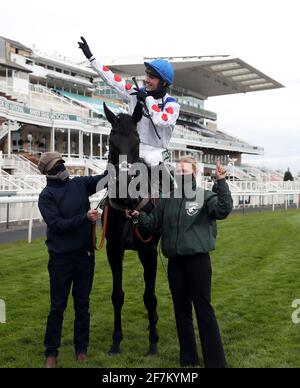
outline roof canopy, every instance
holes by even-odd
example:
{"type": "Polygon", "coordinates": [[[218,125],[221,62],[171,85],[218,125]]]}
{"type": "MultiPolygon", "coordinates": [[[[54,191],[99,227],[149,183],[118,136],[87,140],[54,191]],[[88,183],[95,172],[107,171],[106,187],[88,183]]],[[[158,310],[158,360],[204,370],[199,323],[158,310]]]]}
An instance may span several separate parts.
{"type": "MultiPolygon", "coordinates": [[[[174,65],[175,71],[175,80],[174,85],[203,98],[230,94],[243,93],[266,90],[285,87],[284,86],[238,58],[227,56],[214,56],[210,57],[183,57],[163,58],[168,60],[174,65]]],[[[121,57],[120,60],[116,59],[110,63],[107,63],[113,70],[133,76],[141,76],[145,74],[144,62],[154,58],[144,58],[131,63],[127,60],[122,62],[121,57]]]]}
{"type": "Polygon", "coordinates": [[[17,41],[12,40],[4,37],[0,36],[1,39],[3,39],[7,42],[14,47],[25,51],[32,52],[32,50],[24,45],[17,41]]]}
{"type": "Polygon", "coordinates": [[[95,72],[90,68],[81,64],[78,64],[72,61],[61,55],[57,54],[52,54],[44,53],[36,49],[35,49],[32,55],[32,59],[37,60],[46,64],[51,64],[54,66],[65,68],[80,74],[84,74],[86,75],[93,76],[95,72]]]}

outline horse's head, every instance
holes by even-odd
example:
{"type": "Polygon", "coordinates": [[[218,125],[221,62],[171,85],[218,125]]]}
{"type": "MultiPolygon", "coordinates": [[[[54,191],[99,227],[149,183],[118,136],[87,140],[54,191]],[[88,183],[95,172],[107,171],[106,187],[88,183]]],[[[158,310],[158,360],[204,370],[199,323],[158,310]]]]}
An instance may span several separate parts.
{"type": "Polygon", "coordinates": [[[112,127],[109,139],[109,162],[115,166],[119,166],[120,156],[126,157],[128,164],[132,164],[138,161],[139,157],[139,149],[140,141],[137,129],[137,124],[141,119],[143,115],[143,110],[141,104],[137,102],[133,115],[123,114],[116,115],[104,104],[104,110],[107,120],[111,123],[112,127]]]}

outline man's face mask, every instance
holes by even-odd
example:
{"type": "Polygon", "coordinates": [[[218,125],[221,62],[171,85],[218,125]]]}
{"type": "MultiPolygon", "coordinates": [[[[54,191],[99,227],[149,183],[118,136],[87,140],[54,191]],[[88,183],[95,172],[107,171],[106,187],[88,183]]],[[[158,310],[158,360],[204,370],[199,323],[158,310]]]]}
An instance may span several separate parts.
{"type": "Polygon", "coordinates": [[[47,178],[52,179],[57,179],[63,181],[67,181],[69,177],[69,174],[64,164],[63,163],[59,163],[50,171],[48,172],[47,177],[47,178]]]}

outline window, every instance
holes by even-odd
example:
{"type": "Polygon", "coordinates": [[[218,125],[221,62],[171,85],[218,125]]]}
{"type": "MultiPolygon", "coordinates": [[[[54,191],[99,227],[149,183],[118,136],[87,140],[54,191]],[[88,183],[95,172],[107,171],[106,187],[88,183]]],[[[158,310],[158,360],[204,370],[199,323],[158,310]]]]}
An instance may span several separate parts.
{"type": "Polygon", "coordinates": [[[27,59],[26,62],[27,65],[33,65],[33,61],[27,59]]]}
{"type": "Polygon", "coordinates": [[[56,68],[55,70],[57,71],[55,72],[62,73],[62,69],[56,68]]]}
{"type": "Polygon", "coordinates": [[[54,68],[53,66],[47,66],[48,71],[49,70],[52,70],[53,72],[54,68]]]}
{"type": "Polygon", "coordinates": [[[15,50],[16,55],[17,54],[19,54],[19,49],[17,47],[15,50]]]}

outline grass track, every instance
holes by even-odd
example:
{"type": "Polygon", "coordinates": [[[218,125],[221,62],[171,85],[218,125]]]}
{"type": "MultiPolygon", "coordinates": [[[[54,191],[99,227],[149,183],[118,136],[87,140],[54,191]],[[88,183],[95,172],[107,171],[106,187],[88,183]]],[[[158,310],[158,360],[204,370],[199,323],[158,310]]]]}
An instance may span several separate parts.
{"type": "MultiPolygon", "coordinates": [[[[222,333],[225,350],[230,367],[300,367],[300,327],[291,322],[292,301],[300,298],[300,211],[294,210],[272,213],[256,213],[245,215],[232,215],[226,220],[219,223],[219,235],[217,249],[212,255],[214,271],[213,286],[213,300],[222,333]]],[[[148,346],[147,317],[143,304],[143,279],[142,268],[135,253],[127,252],[124,264],[124,288],[126,295],[123,317],[125,338],[122,347],[122,355],[110,359],[106,353],[110,346],[113,326],[113,312],[110,300],[111,290],[111,273],[104,252],[97,254],[95,279],[91,300],[91,341],[88,367],[178,367],[178,346],[172,307],[166,276],[160,263],[157,281],[157,292],[159,307],[160,356],[154,359],[144,358],[148,346]]],[[[7,324],[0,326],[0,367],[43,367],[43,337],[49,306],[49,283],[47,269],[47,252],[43,240],[37,240],[31,246],[22,241],[9,245],[0,245],[0,299],[5,300],[7,308],[7,324]]],[[[60,367],[76,367],[73,352],[73,316],[72,299],[70,299],[65,318],[62,347],[59,362],[60,367]]]]}

